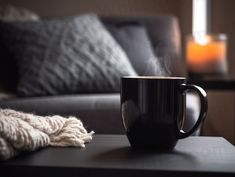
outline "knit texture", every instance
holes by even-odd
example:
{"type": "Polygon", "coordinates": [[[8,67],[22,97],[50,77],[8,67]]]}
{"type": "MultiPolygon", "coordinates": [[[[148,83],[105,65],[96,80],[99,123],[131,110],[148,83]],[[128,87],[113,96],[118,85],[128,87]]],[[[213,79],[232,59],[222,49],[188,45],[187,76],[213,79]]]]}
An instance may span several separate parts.
{"type": "Polygon", "coordinates": [[[61,146],[63,147],[68,146],[85,147],[85,143],[89,143],[92,139],[93,132],[92,130],[89,134],[84,127],[81,121],[75,117],[69,117],[67,118],[56,115],[54,116],[39,116],[27,113],[20,112],[8,109],[2,109],[0,112],[0,160],[6,160],[11,158],[17,155],[22,151],[32,151],[37,149],[48,146],[61,146]]]}
{"type": "Polygon", "coordinates": [[[119,92],[120,86],[120,77],[128,75],[137,75],[125,53],[119,45],[113,38],[100,21],[96,15],[92,14],[87,14],[79,16],[58,19],[45,20],[26,22],[0,22],[0,51],[2,42],[3,51],[9,51],[18,65],[19,69],[19,83],[17,87],[18,94],[22,96],[38,96],[66,94],[85,93],[96,93],[119,92]]]}

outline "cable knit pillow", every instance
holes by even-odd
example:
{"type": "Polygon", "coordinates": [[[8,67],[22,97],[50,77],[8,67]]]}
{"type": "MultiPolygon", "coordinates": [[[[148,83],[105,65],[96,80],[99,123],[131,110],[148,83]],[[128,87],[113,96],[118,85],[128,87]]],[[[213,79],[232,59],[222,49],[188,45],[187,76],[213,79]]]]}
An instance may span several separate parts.
{"type": "Polygon", "coordinates": [[[54,95],[61,94],[83,93],[118,92],[120,87],[120,76],[125,75],[136,75],[136,74],[126,55],[118,44],[106,30],[99,20],[97,16],[92,14],[57,20],[49,20],[30,22],[0,23],[0,38],[14,56],[18,62],[19,68],[19,77],[18,91],[19,95],[24,96],[54,95]]]}

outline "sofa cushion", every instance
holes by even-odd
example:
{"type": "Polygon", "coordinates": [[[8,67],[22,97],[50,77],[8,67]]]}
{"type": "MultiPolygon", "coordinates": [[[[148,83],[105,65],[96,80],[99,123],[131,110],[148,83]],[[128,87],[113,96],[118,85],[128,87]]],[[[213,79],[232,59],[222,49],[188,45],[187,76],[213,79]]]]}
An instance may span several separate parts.
{"type": "Polygon", "coordinates": [[[125,134],[124,129],[122,122],[120,111],[120,94],[81,94],[77,95],[63,95],[53,96],[31,97],[19,98],[4,100],[0,100],[0,108],[10,108],[16,110],[35,114],[44,116],[49,115],[53,115],[55,114],[65,116],[75,116],[82,120],[84,125],[88,131],[94,130],[96,134],[97,133],[125,134]]]}
{"type": "Polygon", "coordinates": [[[153,49],[156,55],[167,72],[168,75],[175,76],[186,76],[186,70],[185,63],[181,55],[181,45],[180,30],[177,18],[173,16],[161,15],[156,16],[125,16],[119,17],[115,16],[111,17],[102,17],[102,21],[106,24],[110,24],[115,25],[126,23],[134,23],[132,22],[138,23],[144,26],[149,36],[149,38],[152,44],[153,49]]]}
{"type": "Polygon", "coordinates": [[[125,51],[133,66],[140,76],[141,75],[166,75],[166,73],[164,69],[161,65],[152,48],[152,45],[150,41],[146,30],[144,26],[136,22],[130,22],[128,23],[122,23],[114,25],[108,24],[106,26],[111,33],[117,41],[125,51]]]}
{"type": "Polygon", "coordinates": [[[51,95],[64,94],[83,93],[118,92],[120,87],[120,76],[125,75],[137,75],[129,61],[125,53],[100,22],[97,16],[93,14],[89,14],[80,16],[54,20],[43,20],[31,22],[13,22],[9,23],[3,22],[0,23],[0,39],[8,49],[14,56],[18,63],[19,69],[19,76],[18,93],[22,96],[28,96],[51,95]]]}
{"type": "MultiPolygon", "coordinates": [[[[48,96],[40,97],[18,98],[11,99],[5,100],[0,100],[0,108],[9,108],[20,111],[38,114],[43,116],[56,114],[64,116],[76,116],[83,121],[84,125],[89,131],[93,130],[97,133],[125,134],[124,128],[122,122],[120,111],[120,94],[81,94],[77,95],[70,95],[48,96]]],[[[198,117],[199,109],[197,96],[187,94],[187,101],[186,118],[184,122],[184,130],[187,131],[192,128],[196,121],[198,117]]],[[[200,131],[197,131],[197,136],[200,131]]]]}

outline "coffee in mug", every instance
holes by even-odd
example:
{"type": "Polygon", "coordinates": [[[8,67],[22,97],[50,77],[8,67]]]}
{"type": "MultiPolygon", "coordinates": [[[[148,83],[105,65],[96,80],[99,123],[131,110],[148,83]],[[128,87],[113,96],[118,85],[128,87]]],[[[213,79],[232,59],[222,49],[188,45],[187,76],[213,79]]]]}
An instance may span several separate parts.
{"type": "Polygon", "coordinates": [[[186,78],[182,77],[167,77],[145,76],[128,76],[121,78],[121,107],[122,121],[128,138],[132,148],[135,149],[149,149],[163,151],[168,151],[174,148],[178,140],[189,136],[199,128],[206,116],[207,110],[207,96],[205,91],[201,87],[194,85],[186,84],[186,78]],[[184,132],[181,126],[185,116],[186,104],[186,91],[192,90],[199,94],[201,106],[199,117],[194,126],[188,132],[184,132]]]}

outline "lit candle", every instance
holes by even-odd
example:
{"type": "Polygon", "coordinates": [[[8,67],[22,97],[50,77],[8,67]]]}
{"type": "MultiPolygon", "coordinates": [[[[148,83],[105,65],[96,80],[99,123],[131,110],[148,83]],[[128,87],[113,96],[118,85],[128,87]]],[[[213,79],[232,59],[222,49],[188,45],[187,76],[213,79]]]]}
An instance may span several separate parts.
{"type": "Polygon", "coordinates": [[[192,37],[192,36],[187,39],[186,51],[187,63],[189,72],[199,74],[225,74],[227,71],[227,67],[226,52],[227,48],[226,43],[226,35],[222,34],[218,35],[216,35],[196,36],[192,37]]]}

